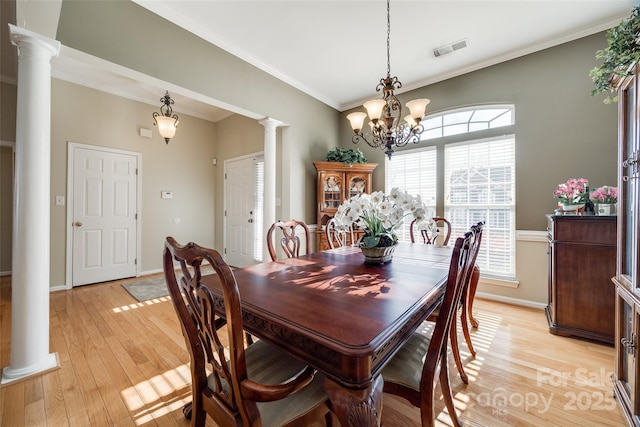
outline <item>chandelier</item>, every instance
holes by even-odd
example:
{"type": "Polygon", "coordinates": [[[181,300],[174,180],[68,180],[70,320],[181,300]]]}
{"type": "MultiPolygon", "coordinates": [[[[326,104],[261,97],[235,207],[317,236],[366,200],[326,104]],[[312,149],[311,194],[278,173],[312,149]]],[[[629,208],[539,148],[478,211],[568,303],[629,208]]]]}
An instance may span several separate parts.
{"type": "Polygon", "coordinates": [[[402,123],[402,105],[394,94],[394,90],[402,88],[402,84],[397,77],[391,77],[390,68],[390,0],[387,0],[387,78],[382,78],[376,88],[377,93],[382,90],[383,94],[382,99],[369,100],[363,104],[367,112],[354,112],[346,116],[355,134],[352,138],[353,143],[357,143],[363,140],[371,147],[385,149],[385,154],[391,159],[394,147],[402,147],[410,143],[418,143],[420,134],[424,131],[421,121],[425,114],[429,99],[417,99],[407,102],[406,106],[410,112],[402,123]],[[363,133],[363,123],[368,114],[371,132],[363,133]]]}
{"type": "Polygon", "coordinates": [[[160,134],[165,140],[167,145],[170,139],[174,137],[179,121],[178,116],[172,112],[172,106],[174,103],[167,90],[166,93],[160,100],[162,104],[160,108],[160,113],[156,112],[153,113],[154,125],[158,125],[158,130],[160,134]]]}

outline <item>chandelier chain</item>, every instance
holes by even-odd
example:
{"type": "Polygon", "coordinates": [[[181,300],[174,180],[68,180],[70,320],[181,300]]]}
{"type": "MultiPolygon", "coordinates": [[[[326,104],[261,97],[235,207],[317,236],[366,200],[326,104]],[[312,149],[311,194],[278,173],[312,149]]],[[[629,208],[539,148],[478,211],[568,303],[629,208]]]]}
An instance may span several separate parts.
{"type": "Polygon", "coordinates": [[[387,0],[387,77],[390,77],[390,0],[387,0]]]}
{"type": "Polygon", "coordinates": [[[377,93],[382,91],[382,99],[364,102],[364,106],[367,110],[369,117],[370,132],[363,131],[364,121],[368,114],[360,112],[352,112],[347,117],[355,134],[352,138],[352,142],[356,144],[360,141],[364,141],[373,148],[382,148],[390,160],[394,147],[403,147],[410,143],[417,144],[424,129],[421,123],[426,111],[426,106],[430,101],[426,99],[417,99],[406,103],[411,113],[404,118],[405,122],[403,123],[402,105],[399,100],[394,94],[394,90],[402,88],[402,84],[397,77],[391,77],[390,64],[390,0],[387,0],[387,77],[380,80],[376,88],[377,93]]]}

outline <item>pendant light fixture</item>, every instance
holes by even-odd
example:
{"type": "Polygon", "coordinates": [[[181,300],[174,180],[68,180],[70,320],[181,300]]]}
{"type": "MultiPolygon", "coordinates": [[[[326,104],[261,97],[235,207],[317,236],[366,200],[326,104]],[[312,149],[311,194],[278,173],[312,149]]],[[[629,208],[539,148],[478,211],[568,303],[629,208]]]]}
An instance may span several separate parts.
{"type": "Polygon", "coordinates": [[[153,113],[153,117],[155,122],[154,125],[157,125],[159,134],[164,138],[168,145],[170,139],[174,137],[179,121],[178,116],[172,112],[172,106],[174,103],[167,90],[166,93],[160,100],[162,104],[160,108],[160,113],[156,112],[153,113]]]}
{"type": "Polygon", "coordinates": [[[363,139],[370,147],[385,149],[385,154],[391,159],[394,147],[403,147],[410,142],[418,144],[420,135],[424,130],[421,121],[425,114],[429,99],[418,99],[407,102],[406,106],[411,113],[402,120],[402,105],[394,94],[394,90],[402,88],[402,84],[397,77],[391,77],[390,68],[390,0],[387,0],[387,78],[382,78],[376,88],[378,92],[382,90],[383,94],[382,98],[368,101],[363,104],[367,112],[354,112],[346,116],[355,134],[352,139],[353,143],[357,143],[363,139]],[[363,123],[368,114],[371,132],[363,133],[363,123]]]}

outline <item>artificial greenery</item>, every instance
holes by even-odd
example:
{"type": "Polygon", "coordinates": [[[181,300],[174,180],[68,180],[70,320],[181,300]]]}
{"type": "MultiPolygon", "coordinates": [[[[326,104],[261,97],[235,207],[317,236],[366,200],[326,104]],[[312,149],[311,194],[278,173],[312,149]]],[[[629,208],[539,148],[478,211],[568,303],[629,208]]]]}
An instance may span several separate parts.
{"type": "Polygon", "coordinates": [[[326,156],[326,160],[329,161],[341,162],[345,165],[348,164],[352,167],[354,163],[366,163],[367,160],[362,152],[358,149],[345,149],[337,147],[328,152],[326,156]]]}
{"type": "Polygon", "coordinates": [[[611,28],[607,33],[607,38],[608,44],[607,49],[596,51],[596,58],[604,60],[601,65],[592,69],[589,74],[595,84],[596,88],[592,92],[592,97],[605,92],[607,96],[604,100],[605,105],[613,102],[617,102],[617,92],[615,87],[615,83],[619,77],[624,77],[630,75],[630,69],[633,64],[640,60],[640,46],[638,42],[640,27],[640,6],[636,6],[629,17],[623,21],[616,27],[611,28]]]}

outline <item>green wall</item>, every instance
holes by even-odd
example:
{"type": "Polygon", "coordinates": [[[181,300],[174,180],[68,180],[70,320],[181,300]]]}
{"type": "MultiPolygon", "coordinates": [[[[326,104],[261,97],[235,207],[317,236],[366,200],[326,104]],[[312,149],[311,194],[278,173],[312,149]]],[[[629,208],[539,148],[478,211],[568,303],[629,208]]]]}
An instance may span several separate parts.
{"type": "MultiPolygon", "coordinates": [[[[52,89],[52,197],[66,194],[66,143],[72,141],[143,152],[144,213],[142,271],[159,270],[162,242],[166,234],[174,234],[180,240],[194,239],[218,248],[222,246],[223,166],[226,159],[262,151],[264,129],[256,119],[269,116],[283,122],[277,133],[277,195],[283,202],[277,209],[277,218],[301,218],[312,224],[315,220],[315,171],[312,161],[323,160],[327,150],[335,146],[353,147],[346,112],[341,113],[128,1],[63,1],[56,38],[68,46],[237,107],[249,117],[234,115],[216,124],[182,115],[178,133],[168,146],[154,134],[154,141],[137,136],[138,126],[151,127],[150,115],[156,108],[54,79],[52,89]],[[205,209],[192,220],[200,229],[184,227],[187,219],[180,209],[194,203],[202,203],[205,209]],[[161,202],[158,191],[168,189],[188,198],[168,207],[161,202]],[[171,219],[181,216],[183,228],[177,228],[171,219]],[[213,157],[217,158],[217,167],[210,164],[213,157]]],[[[545,230],[545,214],[553,210],[556,202],[552,195],[556,185],[570,177],[587,177],[593,185],[615,184],[616,168],[617,108],[589,95],[593,86],[587,72],[597,64],[593,53],[607,45],[604,32],[399,95],[402,101],[424,96],[431,99],[430,112],[484,103],[514,103],[516,108],[517,213],[517,230],[545,230]]],[[[65,274],[64,210],[52,205],[52,286],[61,285],[65,274]]],[[[15,86],[2,83],[0,97],[2,109],[1,140],[15,141],[15,86]]],[[[0,150],[3,186],[0,195],[2,236],[8,235],[6,207],[12,203],[5,177],[11,149],[0,150]]],[[[359,145],[371,162],[384,163],[383,151],[359,145]]],[[[379,167],[374,174],[374,189],[384,187],[384,167],[379,167]]],[[[4,245],[0,254],[0,272],[11,265],[4,245]]]]}
{"type": "MultiPolygon", "coordinates": [[[[616,185],[617,157],[617,105],[604,105],[601,97],[591,97],[592,83],[588,75],[590,69],[596,65],[595,51],[606,46],[605,33],[594,35],[402,94],[399,98],[403,103],[411,99],[426,97],[432,100],[427,113],[437,112],[466,106],[491,103],[511,103],[515,105],[516,116],[513,130],[516,137],[516,230],[546,230],[545,214],[552,213],[558,203],[552,194],[558,184],[572,177],[583,177],[589,179],[592,185],[616,185]]],[[[350,128],[345,116],[356,109],[343,112],[340,124],[342,147],[353,147],[350,128]]],[[[361,142],[357,146],[362,149],[370,161],[384,163],[383,151],[373,149],[361,142]]],[[[374,188],[384,188],[384,168],[378,167],[374,173],[374,188]]],[[[497,132],[477,132],[478,138],[497,132]]],[[[438,166],[442,174],[443,164],[438,166]]]]}
{"type": "MultiPolygon", "coordinates": [[[[338,143],[338,112],[304,93],[154,14],[129,1],[97,1],[81,2],[64,0],[61,11],[57,37],[62,44],[199,93],[246,111],[253,118],[270,117],[283,122],[287,130],[282,132],[281,149],[277,170],[280,174],[283,217],[314,218],[315,214],[310,212],[315,207],[315,172],[312,163],[338,143]]],[[[244,154],[252,153],[248,146],[244,154]]]]}

